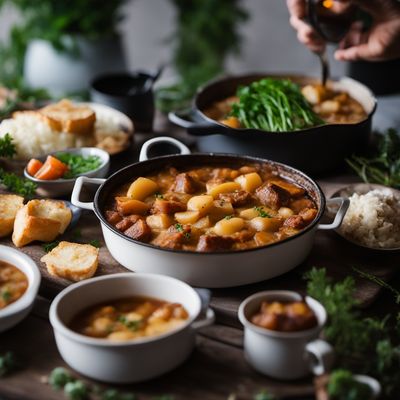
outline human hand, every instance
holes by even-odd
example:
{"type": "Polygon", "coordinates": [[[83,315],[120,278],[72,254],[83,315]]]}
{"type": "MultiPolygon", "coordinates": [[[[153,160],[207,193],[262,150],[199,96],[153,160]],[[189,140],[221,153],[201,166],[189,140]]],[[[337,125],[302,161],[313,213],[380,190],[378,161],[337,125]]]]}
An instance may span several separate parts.
{"type": "MultiPolygon", "coordinates": [[[[339,44],[339,48],[335,53],[335,58],[344,61],[355,61],[360,59],[374,61],[388,60],[400,57],[400,4],[393,0],[351,0],[351,2],[370,14],[373,19],[373,23],[371,27],[367,32],[363,32],[361,22],[354,23],[345,37],[339,44]]],[[[307,15],[306,0],[287,0],[288,9],[291,15],[290,22],[293,27],[297,30],[298,39],[314,52],[322,52],[325,47],[325,42],[312,27],[307,24],[303,19],[307,15]]],[[[338,1],[334,2],[339,5],[338,1]]]]}

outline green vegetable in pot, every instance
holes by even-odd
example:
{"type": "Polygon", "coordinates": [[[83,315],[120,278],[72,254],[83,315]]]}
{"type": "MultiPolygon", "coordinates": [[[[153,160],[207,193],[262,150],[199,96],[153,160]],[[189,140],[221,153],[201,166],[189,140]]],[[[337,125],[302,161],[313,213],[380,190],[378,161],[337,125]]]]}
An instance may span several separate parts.
{"type": "Polygon", "coordinates": [[[324,121],[314,112],[309,104],[302,94],[299,86],[291,81],[286,79],[280,79],[267,78],[252,83],[248,86],[239,88],[237,95],[240,101],[232,105],[231,115],[238,118],[243,127],[257,129],[274,132],[294,131],[324,124],[324,121]]]}
{"type": "Polygon", "coordinates": [[[333,400],[370,400],[372,393],[371,388],[365,383],[358,382],[350,371],[342,369],[338,369],[340,370],[333,371],[330,376],[327,389],[328,389],[329,398],[333,400]]]}
{"type": "Polygon", "coordinates": [[[67,153],[56,153],[56,158],[68,166],[68,171],[64,174],[63,178],[68,179],[76,177],[81,174],[88,172],[93,171],[97,169],[101,166],[102,162],[99,156],[84,156],[75,154],[67,153]]]}

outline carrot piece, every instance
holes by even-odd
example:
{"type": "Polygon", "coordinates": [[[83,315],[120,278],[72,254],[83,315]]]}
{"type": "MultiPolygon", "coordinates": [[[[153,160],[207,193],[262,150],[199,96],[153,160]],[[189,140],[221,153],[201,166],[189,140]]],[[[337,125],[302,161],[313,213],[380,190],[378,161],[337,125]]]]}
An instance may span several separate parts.
{"type": "Polygon", "coordinates": [[[40,169],[43,165],[44,164],[40,161],[36,159],[31,159],[27,165],[27,171],[29,175],[34,176],[40,169]]]}
{"type": "Polygon", "coordinates": [[[56,158],[49,155],[40,170],[35,174],[35,178],[45,180],[53,180],[61,178],[68,170],[68,166],[56,158]]]}

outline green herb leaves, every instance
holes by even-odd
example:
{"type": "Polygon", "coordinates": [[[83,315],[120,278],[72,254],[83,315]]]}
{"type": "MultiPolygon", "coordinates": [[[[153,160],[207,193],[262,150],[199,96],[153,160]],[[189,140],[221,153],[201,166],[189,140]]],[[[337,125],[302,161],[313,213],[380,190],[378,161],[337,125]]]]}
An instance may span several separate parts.
{"type": "Polygon", "coordinates": [[[13,371],[17,368],[17,362],[16,362],[14,354],[11,352],[6,352],[5,354],[1,355],[0,356],[0,377],[2,377],[8,374],[13,371]]]}
{"type": "Polygon", "coordinates": [[[0,184],[4,185],[10,191],[20,195],[24,197],[32,197],[35,193],[37,185],[35,183],[28,180],[24,178],[20,177],[13,173],[7,173],[4,169],[0,168],[0,184]]]}
{"type": "Polygon", "coordinates": [[[272,216],[271,215],[264,211],[263,207],[259,206],[255,206],[254,208],[258,213],[260,217],[265,218],[272,218],[272,216]]]}
{"type": "Polygon", "coordinates": [[[340,400],[366,400],[370,398],[372,393],[371,389],[367,384],[359,382],[355,380],[353,375],[349,370],[339,369],[334,371],[330,375],[327,389],[328,389],[329,398],[340,400]]]}
{"type": "Polygon", "coordinates": [[[350,166],[359,176],[365,183],[376,183],[400,189],[400,135],[393,129],[389,129],[384,135],[377,135],[376,139],[377,141],[375,150],[371,157],[353,156],[346,161],[350,166]]]}
{"type": "Polygon", "coordinates": [[[120,315],[118,318],[118,321],[124,325],[130,330],[132,331],[136,331],[140,328],[141,322],[140,320],[128,320],[124,315],[120,315]]]}
{"type": "Polygon", "coordinates": [[[298,85],[286,79],[280,79],[267,78],[252,83],[248,86],[239,88],[237,95],[239,98],[239,102],[233,104],[232,107],[231,115],[237,117],[242,125],[247,128],[251,128],[274,132],[278,132],[293,131],[323,124],[325,123],[314,112],[311,107],[302,94],[298,85]]]}
{"type": "Polygon", "coordinates": [[[96,156],[84,156],[76,154],[68,153],[58,153],[54,156],[68,166],[68,171],[64,174],[63,178],[68,179],[76,177],[84,173],[98,169],[102,163],[100,157],[96,156]]]}
{"type": "Polygon", "coordinates": [[[0,157],[11,158],[16,154],[16,149],[15,145],[12,140],[12,137],[7,133],[4,137],[0,138],[0,157]]]}
{"type": "Polygon", "coordinates": [[[54,242],[44,243],[42,246],[43,250],[47,253],[48,253],[58,246],[60,242],[58,241],[52,241],[54,242]]]}

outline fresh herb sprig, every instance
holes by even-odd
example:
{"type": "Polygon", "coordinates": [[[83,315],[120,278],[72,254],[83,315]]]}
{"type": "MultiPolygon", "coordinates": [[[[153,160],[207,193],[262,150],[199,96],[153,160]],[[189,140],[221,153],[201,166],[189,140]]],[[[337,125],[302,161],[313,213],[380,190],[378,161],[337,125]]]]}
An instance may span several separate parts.
{"type": "Polygon", "coordinates": [[[0,355],[0,377],[2,377],[14,371],[18,366],[14,353],[10,351],[9,351],[4,354],[0,355]]]}
{"type": "Polygon", "coordinates": [[[68,171],[64,174],[63,178],[66,179],[74,178],[84,173],[95,170],[100,167],[102,162],[99,156],[84,156],[76,154],[68,153],[57,153],[55,157],[68,166],[68,171]]]}
{"type": "Polygon", "coordinates": [[[272,216],[263,209],[264,208],[260,206],[256,206],[254,207],[255,211],[257,211],[259,216],[263,218],[272,218],[272,216]]]}
{"type": "Polygon", "coordinates": [[[329,380],[327,387],[329,399],[336,400],[366,400],[371,398],[372,392],[370,388],[367,384],[359,382],[355,379],[351,371],[346,370],[342,369],[334,370],[330,375],[329,380]]]}
{"type": "Polygon", "coordinates": [[[381,135],[377,135],[376,139],[377,141],[375,149],[370,157],[353,155],[352,157],[346,160],[349,165],[359,176],[364,182],[380,184],[399,189],[400,185],[400,137],[398,133],[395,129],[390,129],[381,135]]]}
{"type": "Polygon", "coordinates": [[[244,128],[251,128],[274,132],[280,132],[293,131],[324,124],[324,122],[313,110],[302,94],[299,86],[290,80],[284,79],[265,78],[259,81],[254,82],[247,86],[239,88],[237,92],[239,102],[233,104],[232,107],[231,115],[237,117],[244,128]]]}
{"type": "Polygon", "coordinates": [[[8,158],[12,158],[16,153],[16,147],[10,134],[6,133],[4,137],[0,138],[0,157],[8,158]]]}
{"type": "Polygon", "coordinates": [[[0,184],[4,185],[8,190],[12,192],[28,198],[34,196],[37,186],[35,183],[30,181],[15,174],[10,172],[6,172],[3,168],[0,168],[0,184]]]}

